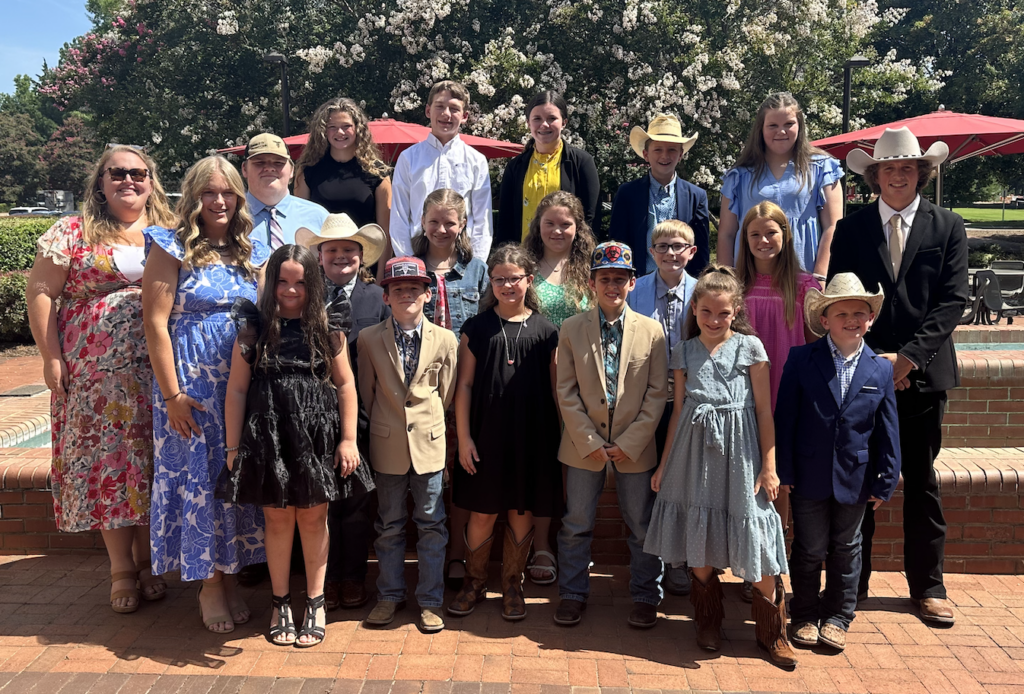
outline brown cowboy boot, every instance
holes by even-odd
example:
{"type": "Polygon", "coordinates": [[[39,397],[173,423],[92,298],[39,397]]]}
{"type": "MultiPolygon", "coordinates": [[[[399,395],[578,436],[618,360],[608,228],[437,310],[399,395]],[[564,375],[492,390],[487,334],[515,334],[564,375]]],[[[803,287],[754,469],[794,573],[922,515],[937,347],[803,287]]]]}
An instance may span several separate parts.
{"type": "Polygon", "coordinates": [[[518,544],[515,540],[513,531],[510,527],[505,530],[501,579],[503,595],[503,605],[502,618],[508,621],[517,621],[526,617],[526,606],[523,588],[523,574],[532,542],[534,533],[532,528],[524,539],[518,544]]]}
{"type": "Polygon", "coordinates": [[[490,551],[493,540],[493,533],[489,538],[472,550],[466,542],[465,559],[466,573],[462,587],[447,608],[449,614],[457,616],[466,616],[473,612],[477,604],[483,601],[486,596],[486,585],[488,577],[488,567],[490,551]]]}
{"type": "Polygon", "coordinates": [[[776,590],[776,598],[774,603],[763,595],[755,586],[753,590],[752,615],[755,622],[755,630],[756,640],[760,648],[765,649],[771,662],[780,667],[791,669],[796,666],[797,660],[795,652],[787,638],[787,621],[784,595],[776,590]]]}
{"type": "Polygon", "coordinates": [[[721,647],[721,627],[724,615],[722,586],[717,574],[713,573],[706,583],[702,583],[691,573],[691,586],[690,601],[694,608],[697,633],[697,645],[703,649],[710,651],[718,651],[721,647]]]}

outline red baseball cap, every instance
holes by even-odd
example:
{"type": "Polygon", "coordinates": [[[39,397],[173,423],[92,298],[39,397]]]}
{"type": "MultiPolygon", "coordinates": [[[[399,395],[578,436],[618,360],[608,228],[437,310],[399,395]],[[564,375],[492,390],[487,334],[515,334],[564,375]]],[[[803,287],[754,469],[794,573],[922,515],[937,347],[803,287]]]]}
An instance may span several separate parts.
{"type": "Polygon", "coordinates": [[[421,281],[429,285],[432,281],[427,274],[424,262],[420,258],[406,256],[389,259],[386,264],[383,278],[380,283],[382,287],[400,281],[421,281]]]}

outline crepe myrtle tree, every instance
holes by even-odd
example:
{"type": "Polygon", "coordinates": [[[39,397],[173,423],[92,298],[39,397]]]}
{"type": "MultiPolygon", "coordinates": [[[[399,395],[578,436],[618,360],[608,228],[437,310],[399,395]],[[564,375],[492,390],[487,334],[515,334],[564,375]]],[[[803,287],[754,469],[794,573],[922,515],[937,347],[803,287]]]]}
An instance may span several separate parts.
{"type": "Polygon", "coordinates": [[[103,139],[148,145],[170,178],[213,149],[244,143],[257,132],[280,129],[280,74],[261,60],[270,49],[290,55],[291,119],[300,124],[325,99],[342,93],[363,103],[371,117],[389,116],[424,123],[423,107],[431,83],[448,78],[463,81],[472,94],[470,133],[522,142],[527,134],[523,104],[540,88],[562,91],[570,107],[566,138],[595,154],[606,193],[643,171],[628,145],[628,131],[660,111],[678,114],[686,131],[701,134],[683,166],[688,179],[713,190],[738,153],[759,103],[771,91],[791,91],[803,102],[813,137],[839,132],[843,62],[856,53],[870,56],[873,65],[856,73],[853,126],[879,104],[896,105],[911,95],[938,90],[944,77],[927,57],[876,51],[874,40],[904,19],[899,9],[880,10],[875,0],[648,0],[123,0],[109,0],[93,31],[65,46],[59,64],[43,76],[41,91],[62,107],[90,111],[103,139]]]}

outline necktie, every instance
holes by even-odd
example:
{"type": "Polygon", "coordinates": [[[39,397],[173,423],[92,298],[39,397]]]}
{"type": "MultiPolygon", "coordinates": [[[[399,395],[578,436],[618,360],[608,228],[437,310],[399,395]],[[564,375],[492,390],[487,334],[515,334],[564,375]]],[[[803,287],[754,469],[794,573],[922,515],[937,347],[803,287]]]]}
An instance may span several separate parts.
{"type": "Polygon", "coordinates": [[[894,278],[898,277],[903,253],[903,228],[901,215],[895,214],[890,219],[889,252],[892,265],[894,278]]]}
{"type": "Polygon", "coordinates": [[[269,228],[269,240],[271,250],[275,250],[284,244],[283,237],[283,230],[277,218],[277,211],[275,207],[269,207],[268,210],[270,215],[269,228]]]}

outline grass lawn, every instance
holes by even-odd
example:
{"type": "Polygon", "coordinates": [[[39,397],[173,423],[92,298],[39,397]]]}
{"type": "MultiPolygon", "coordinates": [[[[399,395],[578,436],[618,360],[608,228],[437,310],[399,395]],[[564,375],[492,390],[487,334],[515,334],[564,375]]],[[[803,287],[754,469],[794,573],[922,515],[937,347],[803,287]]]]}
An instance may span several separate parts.
{"type": "MultiPolygon", "coordinates": [[[[971,223],[998,223],[1004,220],[1003,211],[1000,207],[994,207],[990,208],[954,208],[953,211],[963,217],[966,222],[971,223]]],[[[1024,222],[1024,209],[1013,209],[1007,208],[1005,211],[1005,222],[1024,222]]]]}

